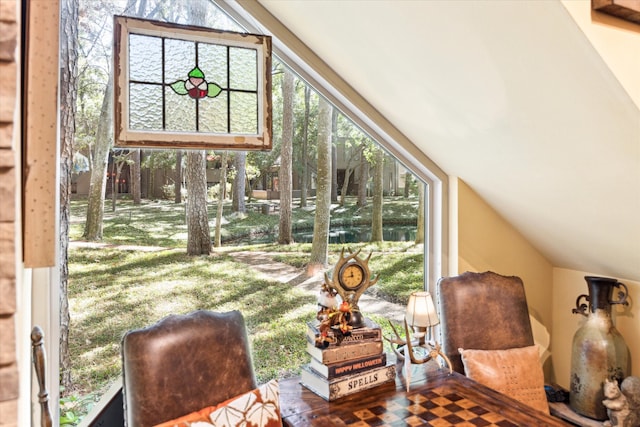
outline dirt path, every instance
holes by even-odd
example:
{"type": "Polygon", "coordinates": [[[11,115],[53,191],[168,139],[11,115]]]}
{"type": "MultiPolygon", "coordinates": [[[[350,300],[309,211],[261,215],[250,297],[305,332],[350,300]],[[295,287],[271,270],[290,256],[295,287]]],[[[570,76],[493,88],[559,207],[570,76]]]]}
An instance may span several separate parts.
{"type": "Polygon", "coordinates": [[[251,266],[254,270],[258,272],[263,276],[268,279],[290,284],[296,285],[308,280],[317,280],[321,282],[321,277],[316,278],[315,276],[308,278],[304,270],[297,268],[285,263],[274,261],[272,256],[269,252],[253,251],[239,251],[227,253],[236,260],[251,266]]]}
{"type": "MultiPolygon", "coordinates": [[[[307,276],[306,269],[297,268],[285,263],[273,260],[272,253],[260,251],[239,251],[227,253],[237,261],[248,265],[265,278],[294,286],[314,296],[319,292],[320,287],[324,280],[324,272],[320,272],[312,276],[307,276]]],[[[376,314],[397,322],[402,322],[405,309],[402,305],[388,302],[365,293],[360,299],[359,304],[361,310],[365,313],[376,314]]],[[[116,245],[98,242],[71,241],[69,247],[90,247],[95,248],[102,247],[106,248],[115,247],[120,249],[150,252],[169,250],[168,248],[130,245],[116,245]]]]}
{"type": "MultiPolygon", "coordinates": [[[[274,261],[270,253],[266,252],[250,251],[241,251],[237,252],[229,253],[233,258],[250,266],[266,278],[295,286],[304,291],[315,296],[317,294],[324,279],[324,272],[308,277],[305,269],[299,269],[285,263],[274,261]]],[[[405,310],[403,305],[388,302],[365,293],[360,299],[359,306],[363,313],[367,313],[376,314],[397,322],[402,322],[405,310]]]]}

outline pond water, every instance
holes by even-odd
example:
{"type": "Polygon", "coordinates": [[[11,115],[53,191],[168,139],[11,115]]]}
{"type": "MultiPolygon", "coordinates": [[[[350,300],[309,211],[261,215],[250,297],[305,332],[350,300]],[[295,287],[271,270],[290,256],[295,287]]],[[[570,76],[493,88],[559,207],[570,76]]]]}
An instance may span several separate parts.
{"type": "MultiPolygon", "coordinates": [[[[366,242],[370,241],[371,235],[371,226],[350,226],[339,229],[334,229],[330,230],[329,239],[329,243],[353,243],[366,242]]],[[[414,241],[416,237],[416,225],[388,225],[383,227],[383,241],[414,241]]],[[[308,230],[300,230],[292,232],[295,243],[312,243],[313,229],[308,230]]],[[[262,236],[255,236],[244,242],[259,243],[271,243],[277,241],[277,234],[271,234],[262,236]]]]}

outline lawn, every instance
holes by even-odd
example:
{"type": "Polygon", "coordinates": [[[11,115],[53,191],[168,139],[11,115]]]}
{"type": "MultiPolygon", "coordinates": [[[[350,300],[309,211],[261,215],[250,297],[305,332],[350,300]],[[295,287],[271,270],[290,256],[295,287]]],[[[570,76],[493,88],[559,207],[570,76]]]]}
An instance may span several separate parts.
{"type": "MultiPolygon", "coordinates": [[[[207,256],[186,256],[186,227],[184,219],[184,206],[162,201],[148,202],[136,207],[127,201],[120,201],[117,212],[105,212],[103,247],[78,246],[72,243],[81,239],[86,203],[82,201],[73,201],[72,206],[71,248],[69,254],[69,299],[71,315],[70,347],[74,388],[65,392],[62,411],[81,412],[87,409],[76,407],[94,401],[120,374],[121,366],[119,344],[126,330],[146,326],[171,313],[186,313],[199,309],[219,311],[240,310],[244,315],[250,337],[257,380],[262,383],[274,378],[283,378],[298,374],[301,365],[309,361],[305,349],[305,323],[315,317],[316,301],[314,296],[294,286],[265,278],[232,257],[235,251],[257,250],[269,252],[274,260],[290,264],[303,271],[312,244],[295,244],[283,246],[272,244],[234,246],[232,242],[240,238],[265,232],[273,233],[279,216],[251,212],[243,218],[225,211],[223,227],[226,242],[207,256]],[[80,396],[90,397],[70,402],[80,396]]],[[[404,304],[411,290],[422,289],[423,261],[422,247],[409,242],[384,242],[379,244],[355,243],[350,246],[355,250],[362,249],[363,254],[373,253],[370,263],[372,272],[381,276],[380,282],[367,291],[387,300],[404,304]]],[[[367,212],[345,207],[341,212],[332,212],[332,222],[367,220],[367,212]]],[[[396,212],[393,221],[412,221],[408,213],[413,200],[399,201],[388,205],[389,212],[396,212]]],[[[312,227],[313,215],[308,210],[296,208],[293,219],[299,227],[312,227]]],[[[336,261],[343,245],[330,245],[330,264],[336,261]]],[[[390,336],[387,320],[379,316],[370,316],[385,328],[385,335],[390,336]]]]}

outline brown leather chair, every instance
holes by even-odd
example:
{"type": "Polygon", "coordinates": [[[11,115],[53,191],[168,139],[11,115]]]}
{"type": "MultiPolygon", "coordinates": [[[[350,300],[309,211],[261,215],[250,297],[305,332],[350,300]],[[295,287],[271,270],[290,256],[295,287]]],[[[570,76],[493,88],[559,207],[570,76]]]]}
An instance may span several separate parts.
{"type": "Polygon", "coordinates": [[[125,419],[127,427],[145,427],[164,422],[221,402],[255,388],[256,384],[248,339],[244,319],[239,311],[220,313],[205,311],[196,311],[186,315],[171,315],[146,328],[128,331],[123,338],[122,345],[125,419]]]}
{"type": "Polygon", "coordinates": [[[458,276],[442,278],[437,282],[437,294],[440,312],[442,339],[442,350],[449,358],[455,371],[464,374],[464,368],[458,349],[500,350],[530,346],[534,344],[533,336],[522,279],[515,276],[504,276],[491,272],[478,273],[466,272],[458,276]]]}

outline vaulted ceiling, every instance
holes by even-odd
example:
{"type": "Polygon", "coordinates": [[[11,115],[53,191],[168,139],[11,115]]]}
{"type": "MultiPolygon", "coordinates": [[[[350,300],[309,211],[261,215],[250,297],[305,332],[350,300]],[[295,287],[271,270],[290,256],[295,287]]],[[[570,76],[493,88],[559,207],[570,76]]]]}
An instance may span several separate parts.
{"type": "MultiPolygon", "coordinates": [[[[259,0],[261,4],[450,176],[460,177],[514,226],[556,266],[626,279],[640,280],[640,109],[560,1],[437,1],[399,0],[285,1],[259,0]]],[[[640,77],[640,32],[634,54],[640,77]]]]}

